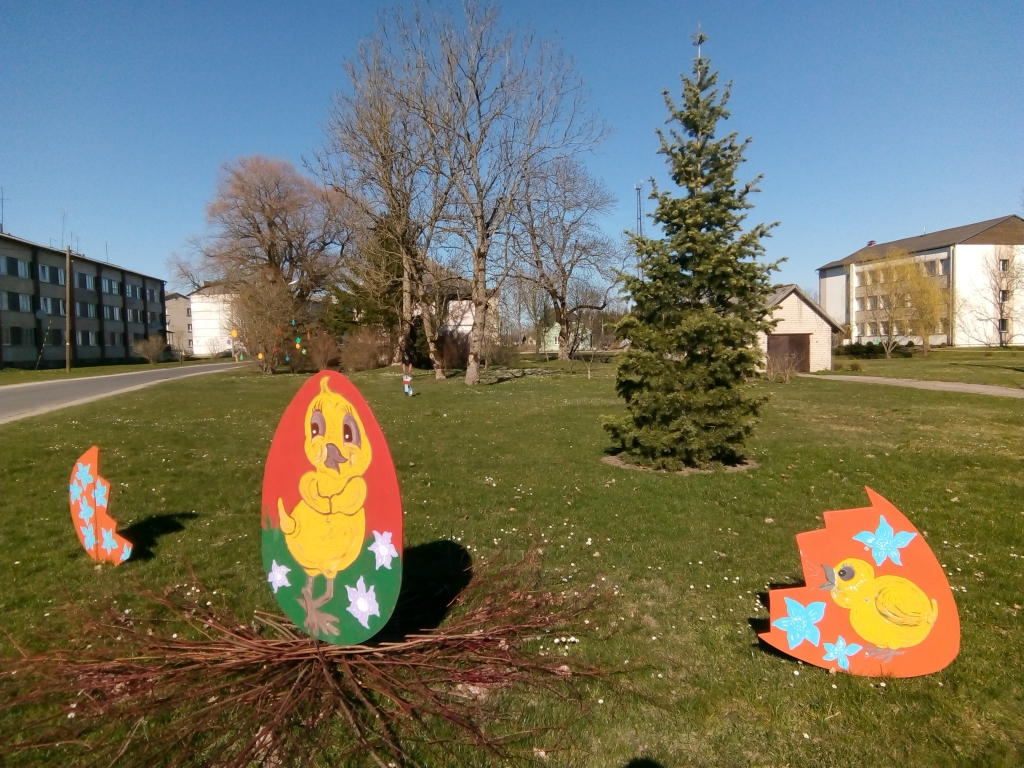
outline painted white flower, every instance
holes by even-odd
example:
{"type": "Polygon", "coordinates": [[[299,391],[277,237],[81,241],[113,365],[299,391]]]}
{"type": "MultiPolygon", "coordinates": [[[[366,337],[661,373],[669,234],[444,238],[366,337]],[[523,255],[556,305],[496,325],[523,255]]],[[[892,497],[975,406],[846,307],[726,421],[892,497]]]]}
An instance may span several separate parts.
{"type": "Polygon", "coordinates": [[[362,576],[360,576],[355,587],[345,585],[350,603],[347,609],[365,628],[369,628],[368,619],[370,615],[380,616],[378,604],[376,600],[373,585],[367,590],[362,576]]]}
{"type": "Polygon", "coordinates": [[[272,587],[275,594],[281,586],[291,586],[287,575],[291,569],[284,565],[278,565],[275,559],[272,563],[272,567],[271,571],[268,575],[267,579],[272,587]]]}
{"type": "Polygon", "coordinates": [[[392,543],[392,532],[387,532],[381,533],[373,531],[375,542],[367,548],[375,554],[376,562],[376,570],[383,566],[390,569],[392,559],[398,556],[398,552],[392,543]]]}

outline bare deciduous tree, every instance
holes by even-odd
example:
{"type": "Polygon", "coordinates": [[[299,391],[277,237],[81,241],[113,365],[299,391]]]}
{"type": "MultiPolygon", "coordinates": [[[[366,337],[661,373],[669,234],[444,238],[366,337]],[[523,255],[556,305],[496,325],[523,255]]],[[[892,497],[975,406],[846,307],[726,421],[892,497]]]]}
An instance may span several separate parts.
{"type": "Polygon", "coordinates": [[[253,270],[244,280],[235,281],[231,305],[231,324],[238,333],[238,339],[247,354],[264,374],[272,374],[281,363],[291,343],[284,335],[296,313],[296,298],[277,271],[270,269],[253,270]]]}
{"type": "Polygon", "coordinates": [[[466,383],[477,384],[488,309],[495,291],[494,278],[506,270],[493,270],[492,246],[501,239],[515,208],[521,203],[523,185],[531,170],[542,165],[543,158],[572,153],[591,147],[603,134],[602,126],[584,111],[584,90],[572,64],[552,41],[536,42],[532,34],[501,29],[498,20],[498,7],[490,3],[470,0],[464,4],[464,21],[440,12],[415,11],[410,17],[395,14],[395,40],[410,59],[410,71],[416,75],[408,106],[422,119],[432,151],[433,168],[450,182],[459,225],[451,230],[462,239],[471,264],[474,315],[466,383]]]}
{"type": "Polygon", "coordinates": [[[253,155],[225,165],[214,198],[206,209],[211,232],[201,252],[215,273],[231,282],[249,279],[266,280],[268,271],[281,276],[300,304],[322,291],[337,278],[344,259],[344,249],[352,239],[354,210],[349,201],[332,189],[322,187],[286,161],[253,155]]]}
{"type": "Polygon", "coordinates": [[[527,180],[523,190],[523,202],[514,213],[515,224],[513,241],[521,253],[521,278],[534,283],[550,300],[555,322],[559,323],[558,358],[567,362],[573,354],[572,327],[588,312],[603,310],[606,306],[615,266],[621,266],[621,258],[613,242],[601,234],[596,219],[610,210],[616,199],[573,158],[559,158],[539,169],[527,180]]]}
{"type": "Polygon", "coordinates": [[[879,328],[881,343],[887,358],[898,345],[916,336],[921,337],[926,354],[930,346],[930,338],[949,317],[949,291],[946,279],[931,262],[916,259],[906,251],[894,249],[887,252],[874,272],[878,281],[869,296],[863,297],[879,328]]]}
{"type": "Polygon", "coordinates": [[[327,139],[318,159],[321,174],[334,188],[358,205],[372,227],[378,246],[393,248],[401,266],[401,337],[409,334],[415,314],[421,315],[436,376],[443,379],[443,365],[437,350],[436,317],[429,312],[429,298],[424,293],[433,247],[446,214],[452,180],[438,171],[423,115],[432,111],[422,103],[428,95],[421,90],[416,53],[395,45],[396,37],[387,31],[395,23],[382,16],[384,31],[378,36],[362,43],[354,59],[345,64],[351,90],[337,94],[327,128],[327,139]]]}

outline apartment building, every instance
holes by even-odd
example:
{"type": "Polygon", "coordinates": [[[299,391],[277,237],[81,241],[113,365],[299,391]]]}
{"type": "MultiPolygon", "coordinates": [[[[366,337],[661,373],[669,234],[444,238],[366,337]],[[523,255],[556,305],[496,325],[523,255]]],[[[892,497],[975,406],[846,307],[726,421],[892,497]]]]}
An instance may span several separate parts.
{"type": "MultiPolygon", "coordinates": [[[[1024,296],[1016,296],[1024,286],[1024,221],[1016,214],[885,243],[868,242],[866,246],[842,259],[828,263],[818,269],[820,305],[835,322],[846,327],[850,341],[876,342],[888,334],[883,303],[887,300],[884,271],[879,263],[894,251],[904,254],[939,285],[947,297],[949,307],[929,338],[930,343],[960,346],[982,346],[1024,343],[1024,296]]],[[[897,335],[903,341],[923,342],[919,335],[897,335]]]]}
{"type": "Polygon", "coordinates": [[[166,333],[165,292],[164,281],[75,253],[71,253],[71,275],[67,273],[67,252],[0,232],[0,364],[24,367],[38,364],[42,367],[63,364],[68,339],[73,362],[91,363],[132,358],[132,342],[166,333]]]}

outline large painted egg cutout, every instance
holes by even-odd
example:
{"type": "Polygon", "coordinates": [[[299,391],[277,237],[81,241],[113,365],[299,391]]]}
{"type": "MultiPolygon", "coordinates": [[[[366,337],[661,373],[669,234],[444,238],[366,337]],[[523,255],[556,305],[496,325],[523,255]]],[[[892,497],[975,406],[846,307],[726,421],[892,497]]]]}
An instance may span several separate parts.
{"type": "Polygon", "coordinates": [[[960,623],[956,603],[943,569],[922,534],[894,505],[868,487],[870,507],[824,512],[825,528],[796,535],[806,586],[769,591],[771,629],[759,636],[770,645],[808,664],[861,676],[908,677],[931,674],[944,668],[957,656],[960,646],[960,623]]]}
{"type": "Polygon", "coordinates": [[[403,514],[397,477],[385,438],[367,403],[349,380],[337,372],[319,372],[301,387],[281,417],[269,451],[262,490],[262,549],[265,577],[284,613],[311,637],[337,645],[361,644],[375,635],[388,622],[398,598],[401,584],[403,552],[403,514]]]}

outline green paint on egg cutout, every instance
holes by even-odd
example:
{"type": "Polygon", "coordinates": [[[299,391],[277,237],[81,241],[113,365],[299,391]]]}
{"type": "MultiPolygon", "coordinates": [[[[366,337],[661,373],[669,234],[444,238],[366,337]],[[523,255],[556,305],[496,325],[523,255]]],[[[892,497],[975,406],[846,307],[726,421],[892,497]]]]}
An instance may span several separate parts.
{"type": "Polygon", "coordinates": [[[397,602],[401,584],[403,553],[403,522],[400,492],[394,466],[383,434],[370,409],[354,385],[339,373],[329,371],[316,374],[301,388],[283,414],[271,445],[264,475],[262,499],[262,551],[265,577],[284,613],[312,638],[339,645],[360,644],[374,636],[388,621],[397,602]]]}

